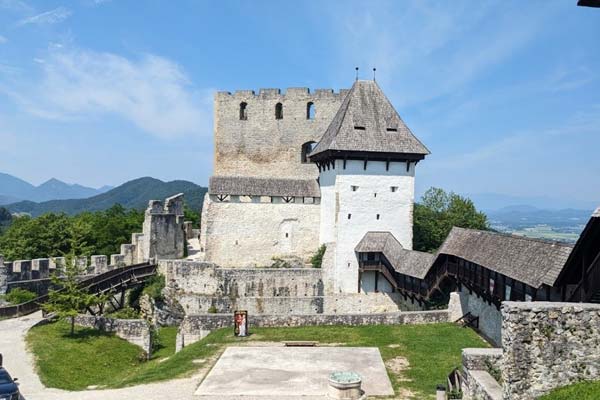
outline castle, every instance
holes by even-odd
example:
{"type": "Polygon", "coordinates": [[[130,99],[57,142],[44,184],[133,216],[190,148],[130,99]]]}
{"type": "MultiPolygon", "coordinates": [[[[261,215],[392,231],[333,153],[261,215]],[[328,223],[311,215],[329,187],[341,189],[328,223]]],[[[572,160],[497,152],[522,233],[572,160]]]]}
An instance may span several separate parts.
{"type": "Polygon", "coordinates": [[[324,272],[324,284],[331,293],[349,293],[393,290],[388,281],[378,281],[376,272],[359,273],[359,264],[355,248],[368,232],[388,232],[407,250],[412,249],[412,218],[416,164],[430,153],[405,124],[375,81],[357,80],[350,89],[335,93],[331,90],[288,89],[285,95],[274,89],[262,89],[257,96],[253,91],[221,92],[215,96],[215,163],[202,213],[201,242],[201,257],[222,267],[229,268],[270,266],[276,259],[284,259],[296,266],[304,265],[321,245],[326,245],[331,268],[324,272]]]}

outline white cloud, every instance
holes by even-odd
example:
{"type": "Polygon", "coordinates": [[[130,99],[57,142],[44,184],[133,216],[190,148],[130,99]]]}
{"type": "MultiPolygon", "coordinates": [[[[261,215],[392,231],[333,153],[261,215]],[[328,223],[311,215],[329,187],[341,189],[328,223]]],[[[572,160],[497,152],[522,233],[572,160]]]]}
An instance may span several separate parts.
{"type": "Polygon", "coordinates": [[[0,36],[0,44],[3,44],[8,42],[8,39],[1,35],[0,36]]]}
{"type": "Polygon", "coordinates": [[[0,0],[0,8],[5,9],[19,11],[31,11],[32,9],[29,5],[22,1],[18,0],[0,0]]]}
{"type": "Polygon", "coordinates": [[[75,118],[82,119],[111,114],[119,116],[131,122],[144,131],[163,138],[194,134],[210,134],[212,91],[195,89],[186,74],[179,65],[165,58],[154,55],[145,55],[136,61],[110,53],[102,53],[86,50],[53,48],[42,62],[37,62],[42,71],[42,80],[17,89],[13,84],[10,90],[5,89],[25,110],[42,118],[63,120],[75,118]]]}
{"type": "Polygon", "coordinates": [[[46,24],[52,24],[59,23],[63,21],[72,15],[72,12],[68,9],[64,7],[58,7],[58,8],[33,16],[25,18],[16,23],[17,26],[21,26],[31,24],[41,25],[46,24]]]}

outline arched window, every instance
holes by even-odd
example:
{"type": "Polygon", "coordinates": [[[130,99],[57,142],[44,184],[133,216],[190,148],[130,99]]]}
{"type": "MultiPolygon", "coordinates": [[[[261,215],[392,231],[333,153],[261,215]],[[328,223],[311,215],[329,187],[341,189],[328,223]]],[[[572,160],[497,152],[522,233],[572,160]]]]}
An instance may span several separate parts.
{"type": "Polygon", "coordinates": [[[240,103],[239,115],[239,119],[242,120],[247,120],[247,103],[245,102],[241,102],[243,103],[240,103]]]}
{"type": "Polygon", "coordinates": [[[310,120],[314,119],[315,115],[315,108],[313,102],[308,102],[307,105],[307,111],[306,118],[310,120]]]}
{"type": "Polygon", "coordinates": [[[283,119],[283,108],[282,103],[277,103],[275,107],[275,119],[279,120],[282,119],[283,119]]]}
{"type": "Polygon", "coordinates": [[[304,163],[309,163],[308,156],[312,151],[314,148],[316,144],[314,141],[309,141],[311,142],[307,142],[302,145],[301,156],[301,162],[304,163]]]}

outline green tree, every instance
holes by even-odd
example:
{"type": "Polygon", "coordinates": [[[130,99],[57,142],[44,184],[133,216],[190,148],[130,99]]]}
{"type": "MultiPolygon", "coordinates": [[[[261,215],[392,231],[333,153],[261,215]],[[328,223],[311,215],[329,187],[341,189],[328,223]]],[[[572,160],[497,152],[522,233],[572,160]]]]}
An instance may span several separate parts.
{"type": "Polygon", "coordinates": [[[471,200],[451,192],[446,192],[442,189],[436,188],[431,188],[422,196],[421,203],[415,204],[413,234],[413,246],[415,250],[432,252],[439,248],[454,226],[458,227],[485,230],[489,230],[489,225],[485,214],[478,211],[471,200]]]}
{"type": "Polygon", "coordinates": [[[61,255],[69,252],[70,248],[70,227],[71,223],[69,217],[64,214],[48,214],[35,218],[25,216],[14,218],[11,225],[0,238],[0,253],[5,255],[6,258],[11,260],[22,259],[29,259],[61,255]]]}
{"type": "Polygon", "coordinates": [[[192,223],[192,227],[195,228],[200,228],[200,222],[201,216],[200,212],[195,211],[186,204],[184,204],[184,217],[185,221],[191,221],[192,223]]]}
{"type": "Polygon", "coordinates": [[[4,207],[0,207],[0,235],[2,234],[3,230],[4,230],[11,224],[12,220],[12,216],[10,212],[5,208],[4,207]]]}
{"type": "Polygon", "coordinates": [[[65,259],[65,265],[61,267],[62,274],[53,274],[51,278],[52,282],[57,289],[53,289],[49,291],[49,297],[47,303],[41,305],[46,312],[55,313],[59,319],[70,320],[70,332],[71,336],[74,334],[75,318],[79,313],[84,312],[87,308],[95,306],[106,301],[105,297],[100,295],[88,293],[80,287],[78,278],[83,272],[83,268],[75,264],[75,256],[72,254],[65,259]]]}

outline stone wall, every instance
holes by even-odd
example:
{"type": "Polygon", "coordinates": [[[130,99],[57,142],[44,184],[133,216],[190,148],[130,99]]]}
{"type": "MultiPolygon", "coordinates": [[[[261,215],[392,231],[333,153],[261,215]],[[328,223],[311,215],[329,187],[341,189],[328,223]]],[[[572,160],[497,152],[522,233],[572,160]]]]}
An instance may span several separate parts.
{"type": "Polygon", "coordinates": [[[419,304],[403,297],[400,293],[381,293],[329,294],[325,292],[322,278],[323,270],[311,268],[250,268],[246,269],[232,268],[221,268],[211,263],[182,260],[161,260],[159,264],[159,270],[166,278],[167,288],[166,292],[169,298],[176,299],[181,305],[187,314],[204,314],[211,310],[224,313],[239,309],[246,309],[252,314],[319,314],[374,313],[422,309],[419,304]]]}
{"type": "Polygon", "coordinates": [[[600,379],[600,304],[561,303],[541,302],[504,302],[502,306],[502,340],[503,348],[502,371],[504,399],[517,400],[532,400],[556,388],[583,380],[600,379]]]}
{"type": "MultiPolygon", "coordinates": [[[[370,325],[426,324],[448,322],[448,310],[437,310],[435,311],[403,312],[372,314],[330,314],[308,315],[255,315],[249,314],[248,319],[250,334],[254,327],[287,327],[337,325],[353,326],[370,325]]],[[[215,329],[230,327],[233,329],[233,314],[209,314],[207,315],[189,315],[185,317],[178,332],[177,345],[178,349],[202,339],[215,329]]]]}
{"type": "Polygon", "coordinates": [[[462,388],[464,400],[502,400],[502,389],[496,378],[500,373],[501,369],[502,349],[496,348],[491,349],[479,348],[467,348],[462,350],[462,367],[463,377],[462,388]]]}
{"type": "Polygon", "coordinates": [[[452,321],[455,321],[464,315],[470,312],[471,314],[479,317],[479,330],[482,335],[495,346],[500,346],[502,342],[502,316],[500,310],[497,309],[495,305],[487,302],[482,298],[473,293],[469,293],[468,289],[463,287],[461,291],[457,292],[451,293],[450,301],[448,306],[452,321]]]}
{"type": "Polygon", "coordinates": [[[151,354],[152,344],[152,335],[151,328],[147,321],[140,319],[117,319],[86,315],[80,315],[76,317],[75,324],[82,326],[97,329],[107,332],[114,332],[116,336],[140,347],[149,355],[151,354]]]}
{"type": "Polygon", "coordinates": [[[316,179],[318,175],[317,167],[313,164],[301,162],[301,151],[303,143],[318,142],[338,110],[347,91],[335,93],[331,90],[317,90],[312,93],[306,88],[289,88],[283,95],[279,89],[261,89],[258,94],[250,90],[241,90],[231,94],[227,92],[216,93],[214,101],[215,157],[214,166],[214,175],[307,179],[316,179]],[[307,105],[310,102],[314,104],[314,119],[307,119],[307,105]],[[240,103],[246,103],[247,120],[240,120],[240,103]],[[275,119],[275,108],[277,103],[281,103],[283,114],[281,119],[275,119]]]}
{"type": "Polygon", "coordinates": [[[207,193],[202,214],[202,222],[201,249],[204,253],[204,259],[225,267],[271,266],[275,258],[296,257],[302,262],[308,262],[319,246],[319,234],[320,214],[318,202],[306,205],[300,197],[296,203],[260,203],[222,202],[214,201],[207,193]]]}

